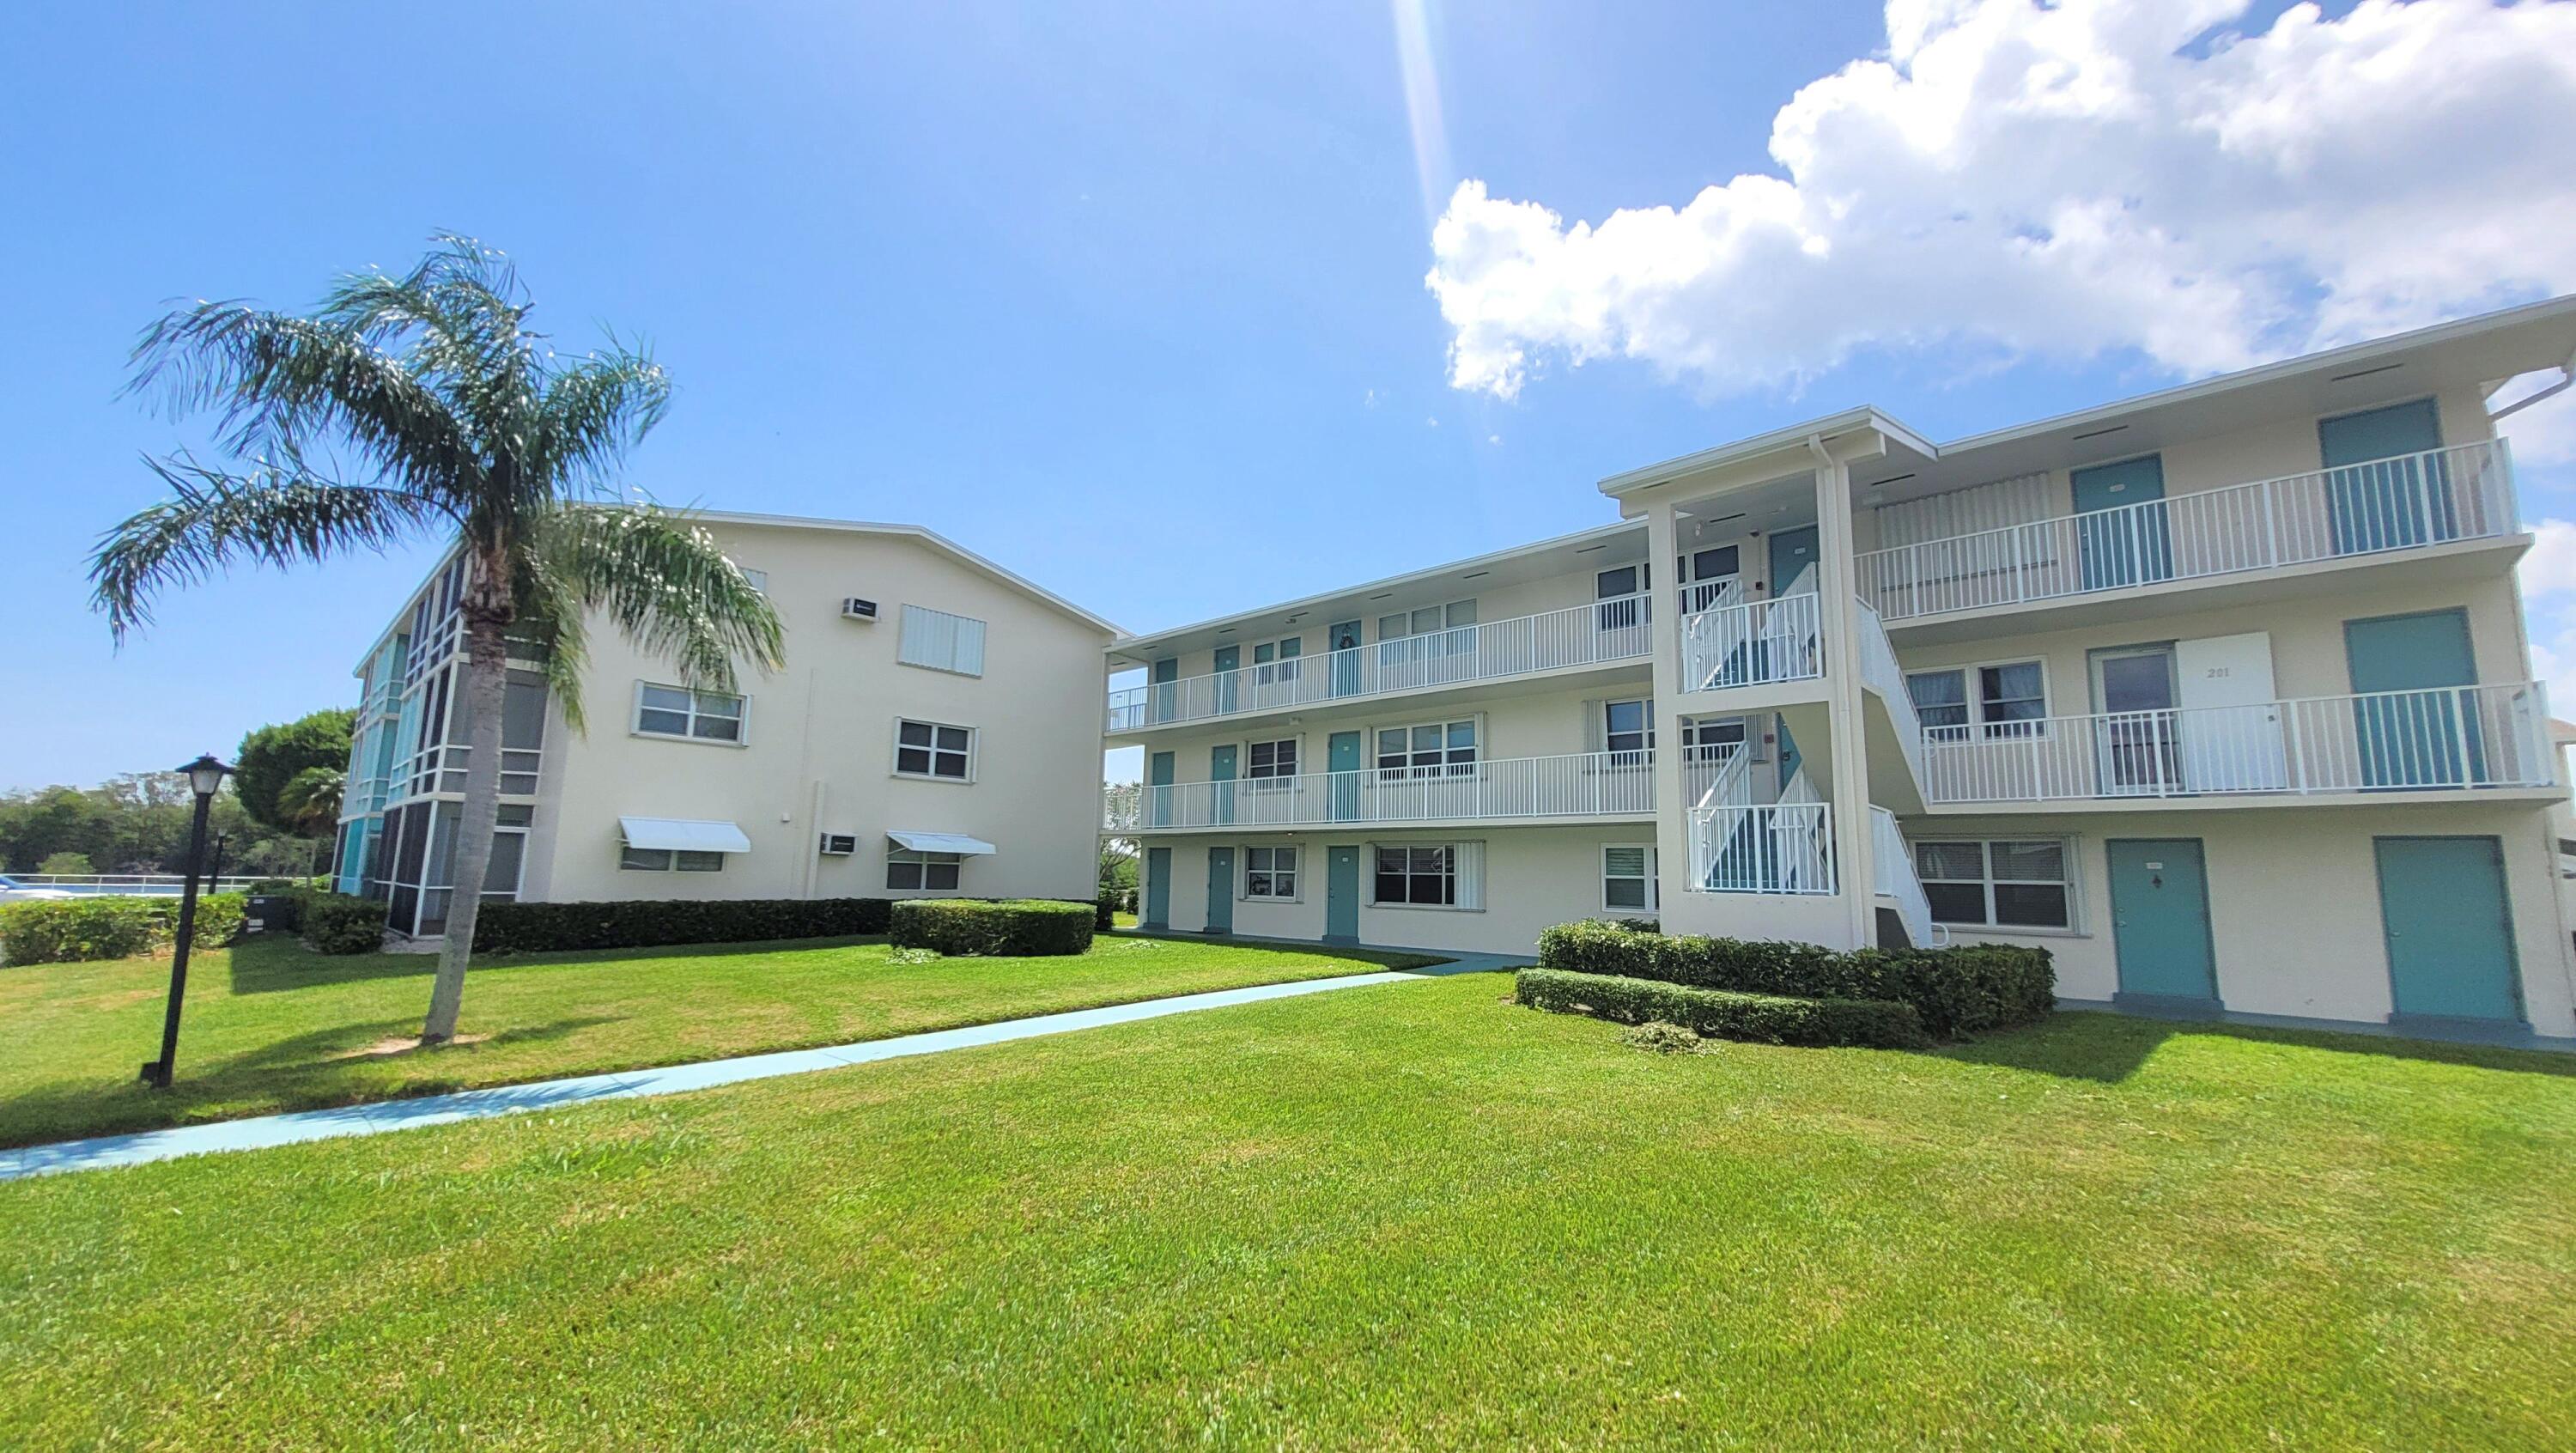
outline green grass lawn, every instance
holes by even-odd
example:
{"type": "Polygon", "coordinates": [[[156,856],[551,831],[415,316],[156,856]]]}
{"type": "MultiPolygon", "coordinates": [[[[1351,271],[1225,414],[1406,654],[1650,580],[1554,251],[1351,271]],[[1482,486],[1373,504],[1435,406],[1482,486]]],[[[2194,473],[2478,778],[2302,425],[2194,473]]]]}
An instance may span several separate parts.
{"type": "Polygon", "coordinates": [[[135,1067],[158,1052],[169,965],[159,958],[0,969],[0,1146],[880,1037],[1176,994],[1430,962],[1429,958],[1104,938],[1084,957],[949,960],[896,965],[882,942],[847,940],[523,955],[481,961],[469,975],[461,1033],[485,1038],[425,1051],[368,1054],[379,1043],[417,1036],[435,959],[425,955],[316,956],[290,940],[261,940],[193,958],[175,1087],[165,1094],[136,1084],[135,1067]]]}
{"type": "Polygon", "coordinates": [[[1459,974],[704,1092],[0,1187],[0,1446],[697,1447],[1567,1445],[2136,1449],[2565,1447],[2576,1418],[2576,1064],[2562,1058],[2077,1016],[1935,1055],[1742,1047],[1664,1059],[1621,1048],[1615,1027],[1508,1006],[1503,976],[1459,974]]]}

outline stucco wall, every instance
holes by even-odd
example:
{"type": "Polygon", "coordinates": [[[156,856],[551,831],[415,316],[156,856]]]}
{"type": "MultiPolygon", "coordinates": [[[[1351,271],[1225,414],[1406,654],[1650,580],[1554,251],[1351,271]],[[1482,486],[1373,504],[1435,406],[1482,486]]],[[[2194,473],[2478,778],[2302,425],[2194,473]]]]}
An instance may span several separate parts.
{"type": "Polygon", "coordinates": [[[998,853],[966,861],[960,892],[975,895],[1089,898],[1095,886],[1101,752],[1095,703],[1106,634],[916,539],[830,530],[724,524],[712,528],[738,564],[767,573],[767,591],[787,628],[787,668],[773,675],[745,674],[749,718],[742,746],[644,736],[632,732],[635,683],[674,681],[670,666],[635,652],[609,625],[594,622],[586,693],[589,733],[576,738],[558,717],[549,723],[546,800],[541,804],[529,895],[560,901],[630,898],[884,896],[887,829],[962,833],[996,844],[998,853]],[[619,815],[727,820],[742,826],[753,847],[713,874],[619,871],[619,815]],[[898,663],[902,608],[907,602],[987,622],[985,673],[975,678],[898,663]],[[973,783],[920,781],[892,773],[897,717],[968,726],[978,731],[973,783]],[[878,600],[882,619],[865,625],[840,618],[843,597],[878,600]],[[847,858],[818,855],[822,831],[856,834],[859,852],[847,858]]]}

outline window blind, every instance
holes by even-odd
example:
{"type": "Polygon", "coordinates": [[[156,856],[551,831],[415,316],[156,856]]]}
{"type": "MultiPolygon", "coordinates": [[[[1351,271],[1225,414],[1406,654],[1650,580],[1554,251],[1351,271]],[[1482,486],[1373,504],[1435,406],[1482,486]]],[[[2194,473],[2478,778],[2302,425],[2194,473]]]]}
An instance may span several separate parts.
{"type": "Polygon", "coordinates": [[[956,615],[906,603],[903,610],[898,660],[902,663],[979,677],[984,671],[986,623],[977,619],[956,615]]]}

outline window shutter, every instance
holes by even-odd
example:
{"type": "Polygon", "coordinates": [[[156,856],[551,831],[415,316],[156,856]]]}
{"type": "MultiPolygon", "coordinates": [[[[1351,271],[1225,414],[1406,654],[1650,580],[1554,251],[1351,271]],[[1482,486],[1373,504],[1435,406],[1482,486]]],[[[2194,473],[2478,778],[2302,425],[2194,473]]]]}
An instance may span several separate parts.
{"type": "Polygon", "coordinates": [[[1463,909],[1481,909],[1485,906],[1483,877],[1484,865],[1484,842],[1463,842],[1454,845],[1456,857],[1456,907],[1463,909]]]}
{"type": "Polygon", "coordinates": [[[1581,702],[1583,718],[1583,749],[1586,754],[1598,754],[1605,750],[1605,723],[1604,719],[1605,701],[1598,699],[1588,699],[1581,702]]]}
{"type": "Polygon", "coordinates": [[[1248,845],[1237,845],[1230,856],[1235,865],[1231,871],[1234,880],[1232,886],[1234,899],[1239,902],[1248,901],[1248,884],[1251,871],[1251,856],[1252,848],[1248,845]]]}
{"type": "Polygon", "coordinates": [[[984,671],[986,622],[914,605],[904,605],[898,658],[902,663],[979,677],[984,671]]]}

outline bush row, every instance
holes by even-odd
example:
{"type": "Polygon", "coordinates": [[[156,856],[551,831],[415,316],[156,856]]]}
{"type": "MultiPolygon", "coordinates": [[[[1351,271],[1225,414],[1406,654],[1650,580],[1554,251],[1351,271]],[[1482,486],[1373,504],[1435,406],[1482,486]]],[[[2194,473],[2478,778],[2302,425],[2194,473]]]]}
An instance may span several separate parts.
{"type": "Polygon", "coordinates": [[[479,953],[531,952],[876,935],[888,932],[891,900],[872,898],[804,900],[649,900],[546,903],[485,903],[477,920],[474,948],[479,953]]]}
{"type": "Polygon", "coordinates": [[[1096,904],[1048,900],[969,900],[919,899],[895,901],[891,916],[891,942],[899,947],[921,948],[952,956],[1043,956],[1083,954],[1091,947],[1099,912],[1096,904]]]}
{"type": "Polygon", "coordinates": [[[1560,1013],[1580,1013],[1632,1026],[1658,1020],[1680,1025],[1706,1037],[1806,1047],[1918,1048],[1930,1043],[1919,1015],[1909,1003],[1842,998],[1804,998],[1693,987],[1653,980],[1537,968],[1518,971],[1515,997],[1524,1005],[1560,1013]]]}
{"type": "Polygon", "coordinates": [[[382,947],[387,918],[387,905],[380,901],[335,893],[316,893],[306,896],[301,909],[301,934],[307,947],[323,955],[346,955],[373,952],[382,947]]]}
{"type": "Polygon", "coordinates": [[[2052,1011],[2055,1001],[2053,964],[2047,949],[1978,943],[1937,949],[1833,951],[1799,942],[1666,935],[1607,922],[1589,921],[1555,926],[1541,934],[1539,962],[1545,968],[1739,992],[1823,999],[1886,1000],[1913,1006],[1926,1033],[1945,1038],[1978,1033],[2036,1020],[2052,1011]]]}
{"type": "MultiPolygon", "coordinates": [[[[176,897],[93,896],[62,900],[38,900],[0,906],[0,961],[12,966],[115,959],[168,950],[174,943],[181,900],[176,897]]],[[[242,931],[245,913],[244,896],[233,892],[200,896],[192,934],[195,947],[216,947],[233,941],[242,931]]]]}

